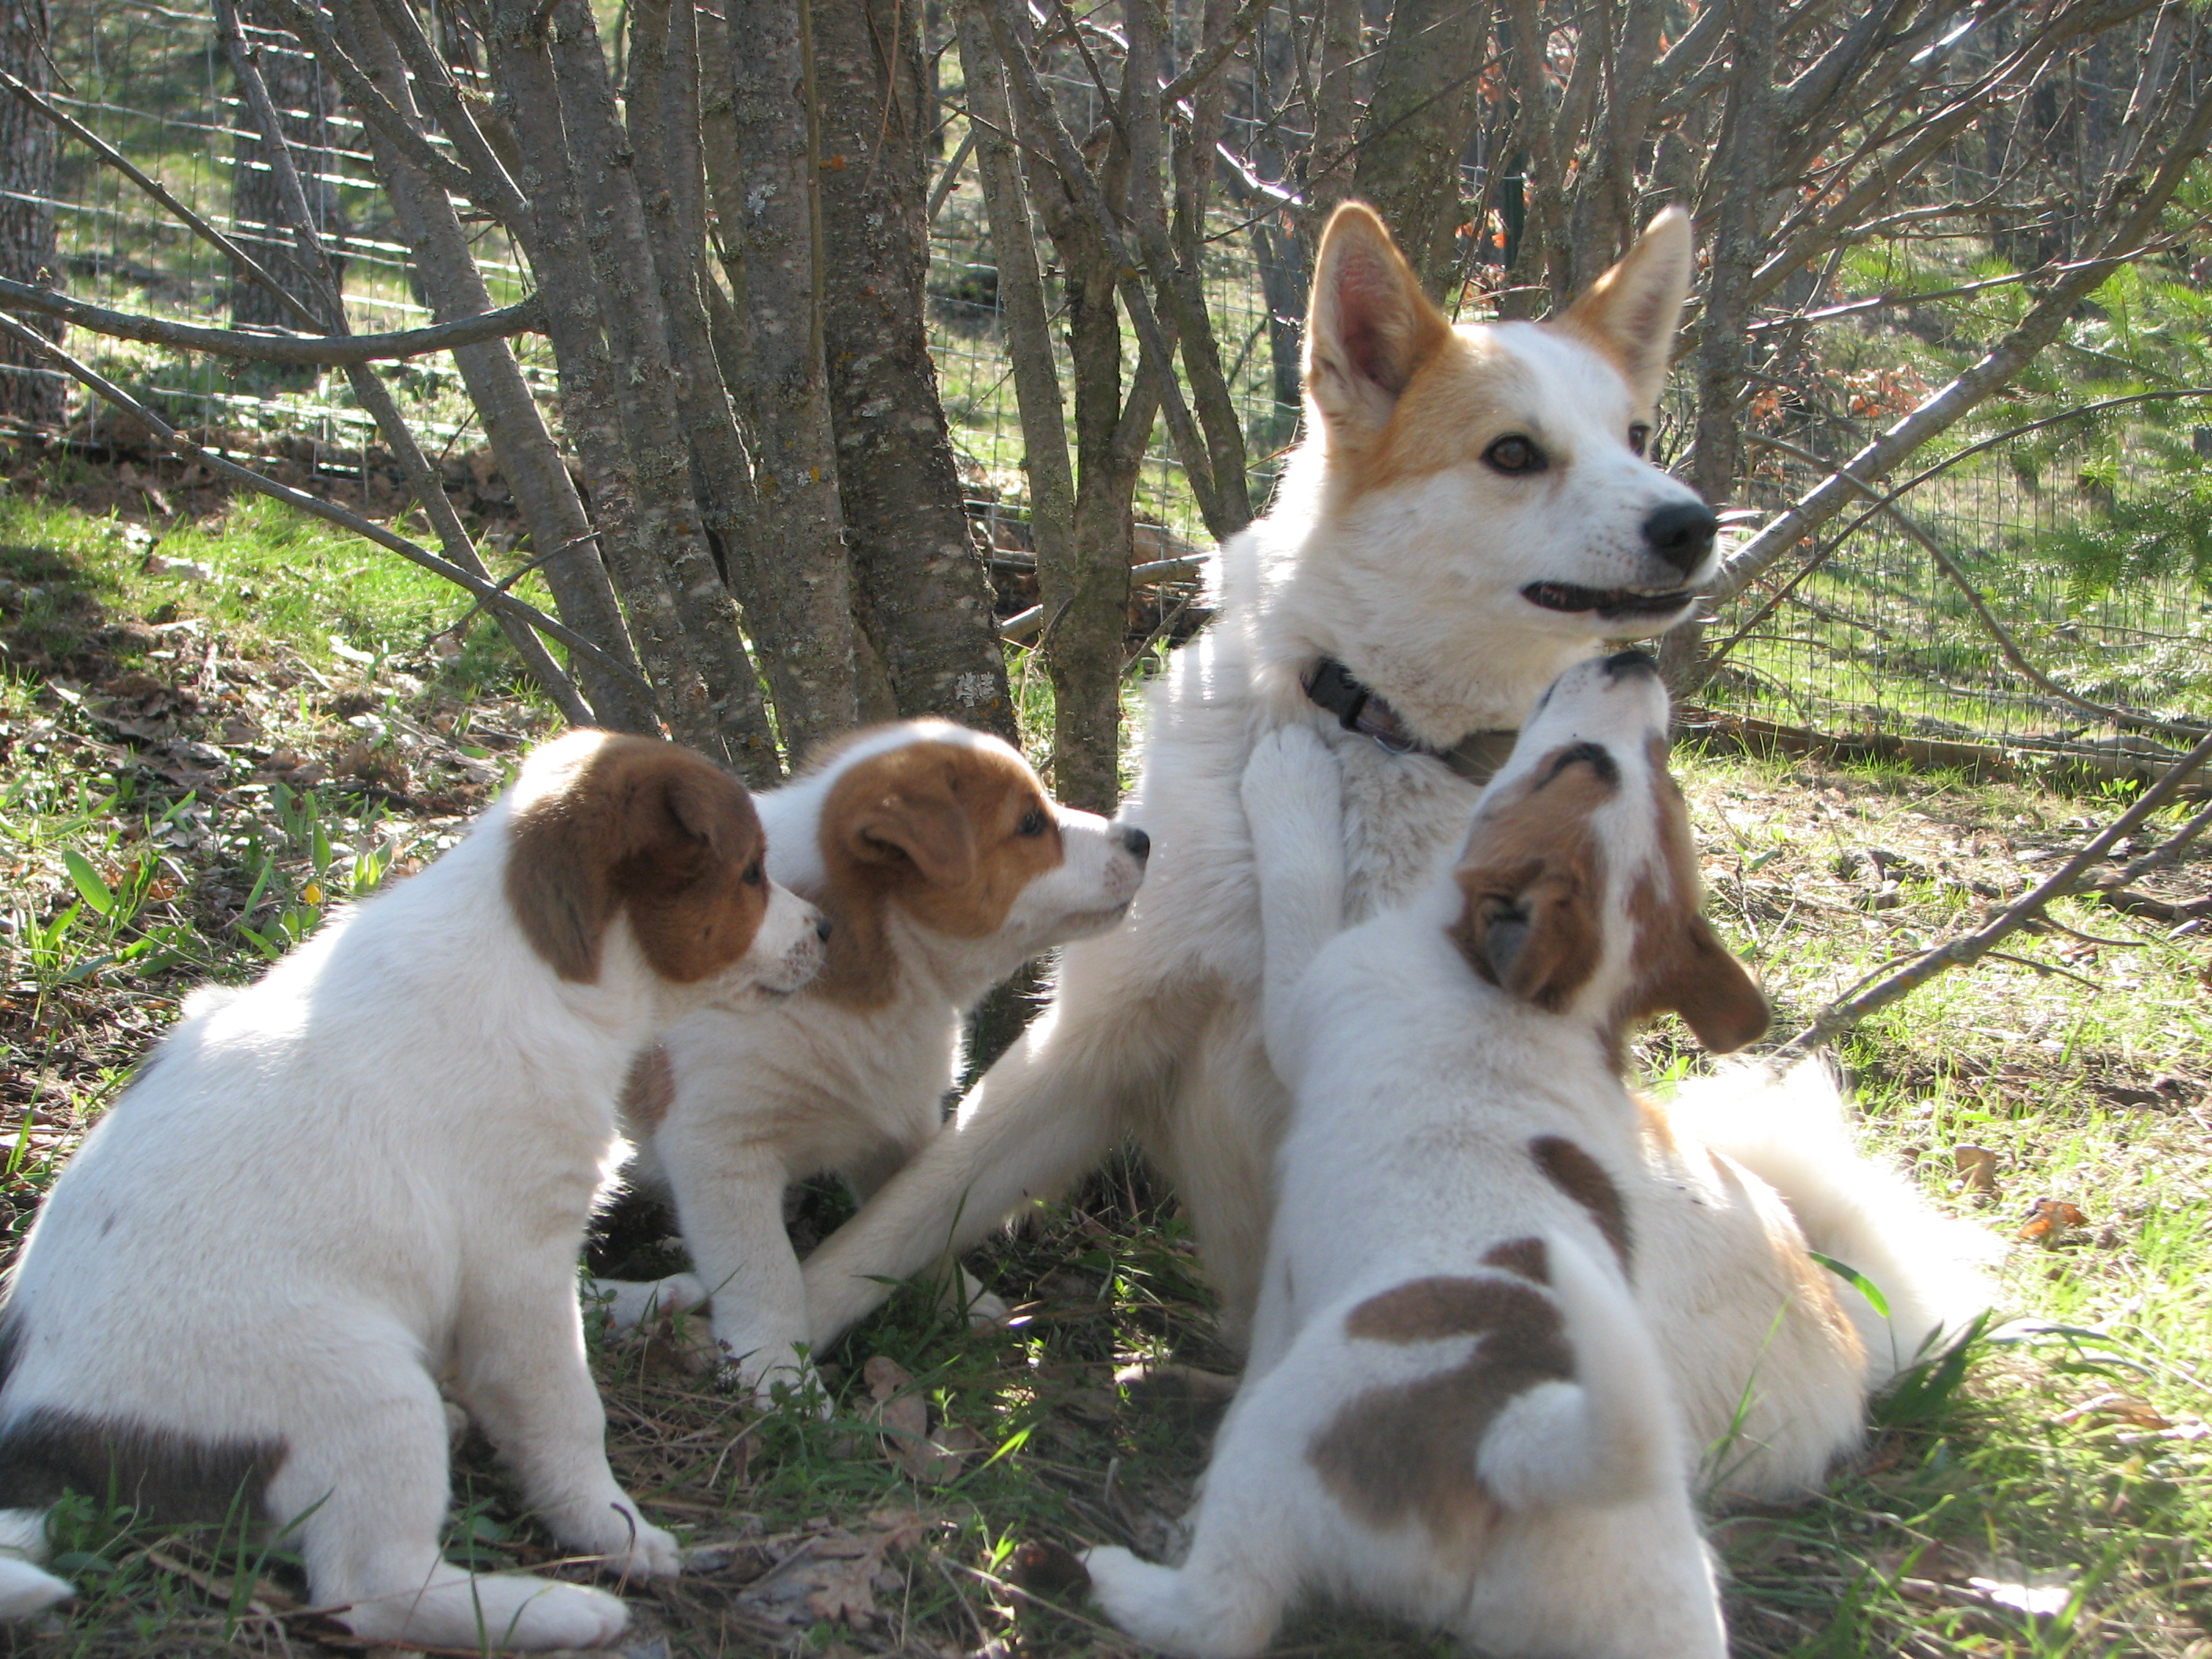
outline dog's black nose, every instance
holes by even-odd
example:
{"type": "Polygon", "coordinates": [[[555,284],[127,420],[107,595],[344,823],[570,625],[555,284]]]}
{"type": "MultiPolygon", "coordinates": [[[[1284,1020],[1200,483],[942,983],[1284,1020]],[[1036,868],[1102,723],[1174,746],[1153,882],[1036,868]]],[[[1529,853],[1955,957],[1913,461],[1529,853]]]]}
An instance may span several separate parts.
{"type": "Polygon", "coordinates": [[[1656,659],[1648,653],[1639,649],[1627,649],[1605,659],[1604,665],[1608,676],[1616,678],[1626,675],[1656,675],[1659,670],[1656,659]]]}
{"type": "Polygon", "coordinates": [[[1130,855],[1141,863],[1148,859],[1151,842],[1149,834],[1140,828],[1133,825],[1123,824],[1114,826],[1122,844],[1130,855]]]}
{"type": "Polygon", "coordinates": [[[1642,532],[1651,550],[1687,576],[1709,556],[1719,526],[1717,517],[1704,502],[1686,501],[1670,504],[1655,510],[1644,521],[1642,532]]]}
{"type": "Polygon", "coordinates": [[[829,940],[834,930],[834,925],[830,919],[825,916],[817,921],[815,929],[818,939],[825,944],[829,940]]]}

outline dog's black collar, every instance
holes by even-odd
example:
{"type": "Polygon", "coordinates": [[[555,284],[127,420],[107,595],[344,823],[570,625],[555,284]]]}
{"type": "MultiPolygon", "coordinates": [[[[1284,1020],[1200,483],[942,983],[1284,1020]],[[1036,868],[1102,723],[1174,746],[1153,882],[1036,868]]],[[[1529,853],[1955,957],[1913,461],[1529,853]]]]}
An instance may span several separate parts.
{"type": "Polygon", "coordinates": [[[1478,786],[1486,784],[1510,755],[1519,736],[1516,729],[1490,729],[1471,732],[1449,748],[1439,749],[1420,742],[1407,731],[1401,716],[1385,700],[1354,678],[1339,660],[1323,657],[1303,679],[1302,686],[1311,702],[1336,716],[1345,730],[1369,737],[1391,753],[1420,755],[1440,761],[1456,775],[1478,786]]]}

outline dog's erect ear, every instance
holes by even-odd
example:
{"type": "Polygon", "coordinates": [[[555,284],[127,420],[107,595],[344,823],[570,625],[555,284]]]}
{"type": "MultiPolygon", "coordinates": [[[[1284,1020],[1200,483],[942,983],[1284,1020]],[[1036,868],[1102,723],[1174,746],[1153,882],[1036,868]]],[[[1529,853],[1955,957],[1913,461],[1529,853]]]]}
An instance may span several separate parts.
{"type": "Polygon", "coordinates": [[[1692,276],[1693,258],[1692,220],[1678,205],[1660,212],[1626,256],[1577,298],[1560,319],[1561,325],[1584,337],[1616,363],[1631,386],[1639,408],[1654,407],[1662,389],[1680,313],[1692,276]]]}
{"type": "Polygon", "coordinates": [[[1596,969],[1602,945],[1596,884],[1577,860],[1564,858],[1527,860],[1510,866],[1484,864],[1463,866],[1456,874],[1464,898],[1461,914],[1449,933],[1477,975],[1510,995],[1553,1012],[1561,1009],[1596,969]]]}
{"type": "Polygon", "coordinates": [[[1692,915],[1664,972],[1650,990],[1651,1007],[1678,1012],[1703,1045],[1713,1054],[1728,1054],[1747,1046],[1765,1034],[1770,1023],[1770,1008],[1755,979],[1728,950],[1703,915],[1692,915]]]}
{"type": "Polygon", "coordinates": [[[948,792],[941,795],[901,790],[888,793],[863,809],[854,819],[848,836],[848,848],[860,861],[879,864],[908,860],[933,886],[958,887],[972,880],[977,870],[977,854],[974,829],[966,809],[948,792]]]}
{"type": "Polygon", "coordinates": [[[1376,213],[1362,203],[1346,203],[1336,210],[1325,230],[1317,258],[1305,342],[1304,386],[1332,430],[1346,436],[1370,432],[1382,426],[1409,380],[1449,336],[1449,325],[1423,292],[1413,270],[1376,213]]]}

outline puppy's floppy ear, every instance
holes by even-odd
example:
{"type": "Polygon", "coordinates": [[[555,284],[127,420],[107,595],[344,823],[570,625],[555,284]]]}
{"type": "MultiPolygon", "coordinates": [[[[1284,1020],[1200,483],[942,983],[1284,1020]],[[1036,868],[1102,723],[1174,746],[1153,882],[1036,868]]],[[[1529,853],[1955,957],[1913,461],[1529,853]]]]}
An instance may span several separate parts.
{"type": "Polygon", "coordinates": [[[1743,1048],[1764,1035],[1770,1023],[1770,1008],[1755,979],[1729,951],[1702,915],[1692,915],[1665,971],[1651,988],[1652,1007],[1678,1012],[1703,1045],[1713,1054],[1727,1054],[1743,1048]]]}
{"type": "Polygon", "coordinates": [[[1362,436],[1381,428],[1413,375],[1450,336],[1449,325],[1423,292],[1414,273],[1376,212],[1363,204],[1346,203],[1336,210],[1325,230],[1316,262],[1305,342],[1304,385],[1328,424],[1340,436],[1362,436]]]}
{"type": "Polygon", "coordinates": [[[1619,366],[1641,409],[1654,407],[1662,389],[1680,313],[1694,265],[1691,216],[1677,205],[1660,212],[1625,257],[1576,300],[1560,319],[1561,325],[1588,338],[1619,366]]]}
{"type": "Polygon", "coordinates": [[[978,864],[975,833],[968,812],[950,792],[939,795],[901,788],[891,791],[867,806],[854,819],[848,836],[849,849],[863,863],[896,863],[902,854],[932,885],[957,887],[973,879],[978,864]]]}
{"type": "Polygon", "coordinates": [[[1477,975],[1512,996],[1552,1012],[1562,1007],[1595,971],[1602,946],[1595,884],[1577,860],[1532,858],[1510,865],[1481,864],[1462,866],[1456,876],[1465,899],[1459,918],[1448,931],[1477,975]]]}

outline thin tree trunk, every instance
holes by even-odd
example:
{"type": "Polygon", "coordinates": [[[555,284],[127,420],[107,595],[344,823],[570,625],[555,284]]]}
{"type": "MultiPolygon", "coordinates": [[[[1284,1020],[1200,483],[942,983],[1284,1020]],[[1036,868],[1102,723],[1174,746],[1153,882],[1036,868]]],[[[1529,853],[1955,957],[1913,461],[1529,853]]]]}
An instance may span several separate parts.
{"type": "Polygon", "coordinates": [[[823,326],[830,409],[837,447],[839,489],[861,629],[881,659],[900,714],[938,714],[1013,738],[1017,730],[993,615],[989,572],[968,519],[929,352],[924,315],[927,269],[927,136],[933,124],[913,0],[812,0],[821,114],[820,200],[825,277],[823,326]]]}
{"type": "MultiPolygon", "coordinates": [[[[44,271],[57,284],[62,278],[52,205],[57,142],[52,126],[21,99],[0,94],[0,275],[23,283],[36,283],[44,271]]],[[[37,428],[58,428],[65,415],[68,383],[27,348],[0,338],[0,416],[37,428]]],[[[39,94],[47,91],[50,78],[46,49],[50,31],[46,0],[0,0],[0,65],[39,94]]],[[[64,329],[52,319],[24,319],[27,325],[58,341],[64,329]]]]}
{"type": "Polygon", "coordinates": [[[732,0],[727,32],[732,64],[735,162],[723,202],[722,234],[742,241],[743,318],[746,325],[752,382],[744,398],[751,413],[758,542],[774,589],[765,582],[757,637],[775,690],[787,749],[794,756],[852,727],[859,714],[850,560],[847,550],[823,362],[817,196],[819,148],[808,0],[732,0]]]}
{"type": "Polygon", "coordinates": [[[1376,87],[1365,115],[1352,192],[1374,205],[1389,225],[1432,298],[1443,298],[1455,266],[1452,234],[1462,222],[1459,161],[1471,130],[1476,105],[1475,83],[1490,31],[1488,0],[1398,0],[1381,53],[1376,87]]]}
{"type": "MultiPolygon", "coordinates": [[[[246,0],[240,9],[259,74],[276,108],[329,261],[343,283],[343,241],[349,228],[332,174],[335,165],[330,119],[338,99],[315,58],[283,36],[281,45],[271,40],[284,27],[275,14],[246,0]]],[[[240,109],[236,118],[232,180],[234,238],[293,295],[314,306],[317,281],[288,231],[283,192],[269,147],[255,132],[251,113],[240,109]]],[[[283,329],[293,322],[276,297],[258,283],[240,277],[234,280],[229,305],[235,326],[283,329]]]]}
{"type": "Polygon", "coordinates": [[[1333,209],[1350,196],[1353,186],[1354,166],[1352,148],[1358,112],[1356,66],[1360,56],[1364,21],[1359,0],[1321,0],[1318,60],[1315,78],[1314,136],[1306,168],[1310,245],[1317,245],[1319,234],[1333,209]]]}
{"type": "MultiPolygon", "coordinates": [[[[635,667],[628,632],[580,495],[507,341],[461,348],[453,354],[493,455],[529,531],[531,546],[562,621],[635,667]]],[[[371,130],[371,153],[434,313],[441,320],[479,314],[493,305],[450,198],[406,164],[388,143],[371,130]]],[[[342,0],[333,12],[340,38],[397,107],[415,115],[410,84],[368,0],[342,0]]],[[[660,724],[652,703],[634,683],[584,658],[571,665],[598,725],[613,729],[653,734],[660,724]]]]}

